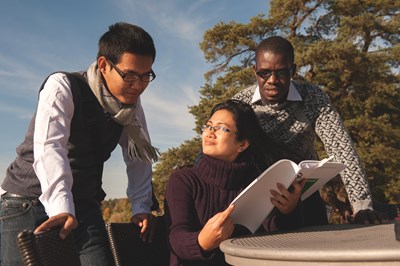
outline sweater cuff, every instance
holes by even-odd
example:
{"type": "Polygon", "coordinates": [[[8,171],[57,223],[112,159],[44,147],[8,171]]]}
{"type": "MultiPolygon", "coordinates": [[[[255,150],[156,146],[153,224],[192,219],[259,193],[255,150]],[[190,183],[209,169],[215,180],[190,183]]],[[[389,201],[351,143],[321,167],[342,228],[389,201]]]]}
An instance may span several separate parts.
{"type": "Polygon", "coordinates": [[[362,210],[367,210],[365,209],[373,210],[372,201],[371,199],[366,199],[364,200],[358,200],[352,203],[353,211],[354,216],[357,212],[358,212],[362,210]]]}

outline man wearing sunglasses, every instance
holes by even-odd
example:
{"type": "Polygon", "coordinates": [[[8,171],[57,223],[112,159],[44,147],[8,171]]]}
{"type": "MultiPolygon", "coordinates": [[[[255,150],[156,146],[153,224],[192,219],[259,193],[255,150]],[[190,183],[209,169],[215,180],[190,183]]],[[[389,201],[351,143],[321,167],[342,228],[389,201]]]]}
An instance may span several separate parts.
{"type": "MultiPolygon", "coordinates": [[[[373,211],[370,191],[365,173],[350,136],[344,126],[338,113],[332,105],[327,94],[318,87],[310,84],[291,80],[297,68],[294,62],[294,50],[292,44],[287,40],[279,36],[272,36],[262,41],[258,46],[256,52],[256,62],[254,69],[257,81],[257,85],[249,87],[240,92],[233,97],[251,104],[256,113],[265,132],[282,148],[283,156],[297,162],[304,160],[314,160],[318,159],[314,144],[317,136],[321,139],[329,156],[333,155],[335,161],[344,162],[348,168],[340,173],[353,209],[353,216],[347,217],[360,223],[380,223],[386,221],[380,213],[373,211]]],[[[306,225],[327,224],[326,208],[318,192],[303,202],[305,214],[306,225]]]]}
{"type": "Polygon", "coordinates": [[[152,37],[140,27],[126,23],[116,23],[100,38],[97,59],[85,72],[70,73],[62,72],[51,74],[43,84],[40,90],[37,109],[29,127],[25,140],[17,149],[17,157],[7,170],[6,178],[1,186],[1,203],[0,208],[1,230],[1,262],[5,265],[23,265],[16,244],[17,234],[24,229],[30,229],[39,232],[54,228],[60,228],[59,236],[64,239],[68,234],[73,234],[82,265],[112,265],[111,254],[108,243],[100,203],[106,195],[102,188],[102,175],[104,163],[119,143],[127,167],[128,183],[127,193],[132,205],[132,222],[142,227],[142,238],[146,240],[150,225],[150,208],[152,204],[151,165],[158,158],[158,150],[152,147],[141,102],[140,96],[156,76],[152,69],[156,53],[152,37]]]}

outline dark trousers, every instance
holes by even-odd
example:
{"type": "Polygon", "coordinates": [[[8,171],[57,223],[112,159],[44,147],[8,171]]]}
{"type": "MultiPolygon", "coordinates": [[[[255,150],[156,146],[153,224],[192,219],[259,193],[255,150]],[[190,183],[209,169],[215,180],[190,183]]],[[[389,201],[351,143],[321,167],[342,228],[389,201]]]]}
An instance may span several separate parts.
{"type": "MultiPolygon", "coordinates": [[[[16,241],[18,233],[25,229],[35,230],[41,223],[48,219],[43,206],[37,199],[18,198],[12,197],[10,198],[2,197],[0,203],[0,231],[1,243],[0,241],[1,265],[8,265],[17,266],[23,264],[16,241]]],[[[80,258],[82,266],[100,265],[105,266],[112,265],[112,259],[101,211],[100,204],[95,201],[75,202],[76,217],[78,221],[78,227],[73,231],[73,235],[80,258]]]]}
{"type": "Polygon", "coordinates": [[[323,225],[328,224],[327,212],[325,203],[324,202],[320,196],[319,192],[317,191],[304,201],[303,202],[304,224],[304,226],[308,226],[323,225]]]}

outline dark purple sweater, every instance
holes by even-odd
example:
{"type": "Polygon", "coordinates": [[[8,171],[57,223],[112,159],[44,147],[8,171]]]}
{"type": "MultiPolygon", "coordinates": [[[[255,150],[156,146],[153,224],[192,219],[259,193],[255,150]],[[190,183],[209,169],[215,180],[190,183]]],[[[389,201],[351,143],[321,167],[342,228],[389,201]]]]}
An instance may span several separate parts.
{"type": "Polygon", "coordinates": [[[173,173],[170,178],[167,186],[165,199],[167,204],[166,213],[171,221],[169,236],[170,245],[172,250],[171,255],[171,265],[226,265],[222,252],[218,249],[208,252],[204,252],[199,245],[197,239],[199,233],[208,220],[217,213],[226,209],[234,198],[253,180],[258,176],[258,173],[252,168],[248,162],[226,162],[203,155],[199,163],[193,168],[188,168],[179,170],[173,173]]]}
{"type": "MultiPolygon", "coordinates": [[[[227,265],[224,259],[223,253],[218,248],[212,251],[204,252],[199,245],[197,239],[199,233],[208,220],[217,213],[225,210],[236,196],[252,181],[260,174],[246,161],[226,162],[203,155],[201,161],[193,168],[180,169],[173,173],[170,178],[167,186],[165,200],[165,211],[170,224],[169,240],[171,247],[171,265],[227,265]]],[[[233,237],[246,233],[250,234],[249,230],[236,227],[233,237]]],[[[294,217],[289,215],[293,217],[288,217],[292,222],[294,217]]],[[[285,222],[286,218],[278,220],[285,222]]]]}

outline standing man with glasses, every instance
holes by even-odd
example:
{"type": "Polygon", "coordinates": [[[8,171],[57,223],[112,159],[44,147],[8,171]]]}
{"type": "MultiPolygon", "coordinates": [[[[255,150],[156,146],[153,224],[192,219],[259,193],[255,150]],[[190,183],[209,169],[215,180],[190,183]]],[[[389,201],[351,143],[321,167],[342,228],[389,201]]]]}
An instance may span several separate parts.
{"type": "MultiPolygon", "coordinates": [[[[258,84],[247,88],[232,97],[249,103],[255,111],[264,130],[274,142],[278,144],[286,158],[289,158],[298,163],[303,160],[314,160],[318,159],[315,147],[315,140],[317,136],[322,140],[326,151],[329,156],[333,155],[335,160],[346,164],[347,168],[340,173],[353,209],[353,216],[347,217],[360,223],[380,223],[385,221],[381,214],[373,211],[371,193],[368,185],[368,181],[353,143],[338,113],[332,105],[327,94],[318,87],[310,84],[291,80],[296,70],[296,66],[294,62],[294,50],[292,44],[287,40],[278,36],[272,36],[262,41],[258,46],[256,52],[256,63],[254,70],[258,84]]],[[[305,225],[327,224],[326,208],[318,192],[304,202],[305,220],[305,225]]]]}
{"type": "Polygon", "coordinates": [[[59,235],[63,240],[69,234],[73,235],[82,265],[113,265],[101,211],[101,202],[106,195],[102,188],[102,175],[104,162],[108,160],[118,143],[121,147],[127,168],[128,183],[127,194],[132,204],[132,222],[142,227],[141,234],[145,242],[150,228],[150,208],[152,204],[151,165],[158,157],[158,150],[152,147],[141,102],[140,96],[156,76],[152,69],[156,53],[153,41],[150,35],[140,27],[126,23],[116,23],[100,38],[97,59],[85,72],[70,73],[62,72],[51,74],[45,81],[40,90],[37,109],[26,134],[25,140],[17,149],[17,157],[7,170],[6,177],[1,187],[0,217],[1,221],[1,261],[3,265],[23,265],[16,243],[17,234],[24,229],[30,229],[39,232],[54,228],[60,228],[59,235]]]}

